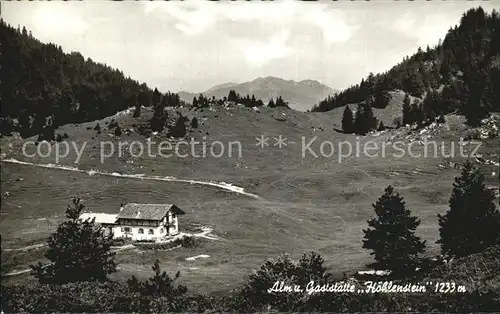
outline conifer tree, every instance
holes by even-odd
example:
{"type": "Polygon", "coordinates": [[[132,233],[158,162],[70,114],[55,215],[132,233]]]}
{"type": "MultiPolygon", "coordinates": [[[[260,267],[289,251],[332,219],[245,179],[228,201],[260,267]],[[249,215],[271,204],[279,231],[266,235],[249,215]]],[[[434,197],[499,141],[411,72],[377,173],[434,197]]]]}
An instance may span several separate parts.
{"type": "Polygon", "coordinates": [[[356,109],[354,121],[354,130],[356,134],[362,135],[366,134],[366,128],[367,130],[365,119],[364,121],[363,109],[362,105],[360,104],[359,103],[356,109]]]}
{"type": "Polygon", "coordinates": [[[238,98],[236,93],[235,90],[230,90],[230,91],[227,98],[228,101],[237,102],[238,102],[238,98]]]}
{"type": "Polygon", "coordinates": [[[181,114],[179,114],[179,116],[176,121],[175,125],[169,129],[169,136],[177,138],[181,138],[185,136],[187,134],[186,123],[189,120],[181,114]]]}
{"type": "Polygon", "coordinates": [[[191,121],[191,126],[194,130],[194,128],[198,128],[198,119],[195,117],[193,117],[191,121]]]}
{"type": "Polygon", "coordinates": [[[36,265],[31,266],[35,277],[42,283],[62,284],[70,282],[88,281],[95,280],[105,280],[107,275],[116,271],[116,265],[114,261],[115,253],[111,251],[112,239],[112,235],[105,236],[101,227],[95,224],[93,219],[82,221],[79,217],[85,207],[79,198],[74,198],[66,211],[66,221],[62,222],[48,240],[48,250],[44,255],[51,263],[45,266],[40,262],[36,265]]]}
{"type": "Polygon", "coordinates": [[[141,116],[141,106],[138,102],[135,106],[134,112],[133,115],[134,118],[137,118],[141,116]]]}
{"type": "Polygon", "coordinates": [[[377,120],[374,115],[372,108],[372,105],[373,101],[371,98],[370,100],[363,103],[363,111],[362,111],[367,128],[367,133],[376,129],[377,127],[377,120]]]}
{"type": "Polygon", "coordinates": [[[342,128],[345,133],[353,133],[354,131],[354,121],[353,114],[348,105],[345,108],[342,119],[342,128]]]}
{"type": "Polygon", "coordinates": [[[377,131],[384,131],[386,129],[385,126],[381,120],[377,129],[377,131]]]}
{"type": "Polygon", "coordinates": [[[268,103],[268,107],[273,108],[277,107],[276,106],[274,102],[273,98],[271,98],[268,103]]]}
{"type": "Polygon", "coordinates": [[[152,103],[154,112],[150,122],[151,128],[154,131],[159,132],[163,131],[168,115],[165,110],[166,105],[166,101],[163,100],[160,92],[155,88],[152,99],[152,103]]]}
{"type": "Polygon", "coordinates": [[[401,276],[413,274],[420,261],[420,254],[424,252],[425,244],[414,232],[421,222],[414,216],[412,216],[410,210],[406,209],[405,203],[398,193],[395,193],[393,187],[388,186],[382,195],[373,206],[377,217],[368,221],[369,228],[364,230],[363,248],[372,250],[371,255],[374,255],[375,262],[371,265],[374,269],[389,270],[396,276],[401,276]]]}
{"type": "Polygon", "coordinates": [[[122,132],[120,127],[119,125],[117,126],[116,127],[114,132],[115,136],[121,136],[122,134],[122,132]]]}
{"type": "Polygon", "coordinates": [[[374,116],[369,100],[366,101],[359,104],[355,115],[354,126],[356,134],[364,135],[377,128],[377,121],[374,116]]]}
{"type": "Polygon", "coordinates": [[[493,192],[486,188],[484,182],[484,177],[478,167],[474,166],[470,161],[466,161],[462,167],[461,175],[455,178],[452,194],[449,201],[449,209],[445,215],[438,215],[440,230],[440,239],[436,242],[441,245],[441,250],[444,255],[451,256],[463,256],[483,251],[488,247],[492,245],[498,244],[500,233],[500,213],[495,206],[493,192]]]}
{"type": "Polygon", "coordinates": [[[412,112],[411,101],[408,93],[406,93],[403,102],[403,122],[402,120],[403,125],[410,125],[414,122],[412,116],[412,112]]]}
{"type": "Polygon", "coordinates": [[[385,108],[389,103],[392,98],[392,97],[388,92],[388,91],[383,89],[383,87],[381,83],[376,83],[374,89],[374,98],[373,107],[378,108],[385,108]]]}

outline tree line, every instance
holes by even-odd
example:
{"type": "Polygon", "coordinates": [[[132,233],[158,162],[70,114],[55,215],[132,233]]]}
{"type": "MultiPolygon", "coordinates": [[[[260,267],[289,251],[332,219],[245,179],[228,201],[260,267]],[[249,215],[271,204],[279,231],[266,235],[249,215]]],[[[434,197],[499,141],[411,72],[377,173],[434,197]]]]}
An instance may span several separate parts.
{"type": "MultiPolygon", "coordinates": [[[[485,311],[497,309],[500,304],[498,292],[472,292],[445,295],[439,294],[383,294],[321,293],[310,295],[301,290],[288,293],[269,293],[268,289],[278,281],[304,287],[311,281],[320,286],[341,279],[328,272],[322,257],[314,252],[305,254],[297,262],[285,254],[267,261],[252,275],[241,289],[227,296],[212,297],[189,291],[187,287],[177,283],[179,272],[173,277],[161,270],[158,260],[152,267],[154,274],[149,279],[142,281],[133,276],[125,283],[108,280],[107,276],[116,271],[115,253],[111,251],[113,240],[111,235],[105,236],[102,228],[91,220],[83,220],[78,217],[85,208],[79,198],[74,198],[66,211],[67,220],[61,223],[48,240],[48,249],[45,256],[51,263],[32,265],[33,273],[40,283],[36,285],[7,286],[2,289],[2,309],[12,312],[54,311],[83,312],[206,312],[319,311],[339,312],[376,311],[438,310],[443,311],[485,311]]],[[[500,212],[495,206],[493,193],[485,187],[483,174],[468,160],[463,166],[460,175],[455,178],[447,212],[438,216],[441,253],[445,259],[458,258],[490,250],[500,244],[500,212]]],[[[411,280],[428,273],[440,264],[425,256],[426,243],[415,233],[421,221],[407,208],[403,198],[389,185],[380,198],[372,205],[375,216],[368,221],[368,228],[364,230],[363,247],[371,251],[374,261],[369,268],[388,271],[390,280],[411,280]]]]}
{"type": "MultiPolygon", "coordinates": [[[[196,96],[193,98],[192,105],[195,108],[199,108],[208,107],[212,103],[222,105],[226,102],[232,102],[237,104],[241,104],[248,108],[257,107],[261,107],[265,105],[263,100],[257,98],[253,95],[248,94],[245,96],[241,95],[234,90],[230,90],[227,96],[225,96],[221,99],[216,99],[214,95],[211,99],[210,99],[201,94],[197,97],[196,96]]],[[[285,102],[281,96],[275,97],[277,99],[271,98],[267,104],[269,108],[284,107],[289,108],[288,103],[289,102],[285,102]]]]}
{"type": "MultiPolygon", "coordinates": [[[[398,128],[404,125],[416,125],[420,128],[430,125],[434,122],[441,123],[445,122],[444,112],[442,109],[439,116],[435,113],[436,108],[446,107],[448,103],[441,98],[441,94],[436,91],[430,91],[426,96],[423,101],[414,100],[412,103],[410,94],[405,94],[402,107],[402,119],[397,121],[394,127],[398,128]]],[[[354,115],[348,104],[344,109],[341,123],[343,132],[348,133],[353,133],[359,135],[365,135],[370,132],[375,130],[382,131],[386,128],[382,121],[378,122],[373,113],[372,97],[367,100],[358,104],[354,115]]]]}
{"type": "Polygon", "coordinates": [[[439,100],[434,103],[430,103],[426,110],[432,110],[437,117],[454,111],[465,115],[469,124],[476,125],[491,112],[500,112],[500,19],[497,11],[493,10],[491,14],[486,13],[482,8],[478,7],[470,10],[463,14],[459,25],[449,29],[444,39],[432,48],[428,47],[425,51],[420,48],[412,57],[405,57],[402,62],[395,66],[387,72],[375,75],[371,73],[359,83],[323,100],[312,111],[326,111],[349,104],[361,103],[371,96],[377,99],[372,105],[378,109],[386,103],[387,91],[394,90],[401,90],[415,97],[426,98],[430,96],[439,100]]]}
{"type": "Polygon", "coordinates": [[[52,132],[56,127],[69,123],[81,123],[104,118],[131,107],[135,107],[138,114],[141,106],[150,107],[152,103],[156,106],[179,106],[180,102],[178,95],[173,93],[165,93],[161,104],[156,103],[154,97],[158,98],[158,90],[152,91],[146,84],[138,82],[126,76],[120,71],[105,64],[96,62],[89,58],[85,59],[79,52],[64,53],[61,47],[50,43],[43,43],[32,37],[25,27],[16,29],[0,20],[0,36],[3,42],[0,48],[1,74],[5,78],[0,86],[2,108],[0,118],[0,134],[9,135],[13,132],[19,132],[23,137],[52,132]]]}
{"type": "Polygon", "coordinates": [[[375,117],[373,112],[371,104],[370,99],[359,104],[354,114],[347,105],[343,113],[342,122],[342,130],[346,133],[353,133],[359,135],[365,135],[374,130],[382,131],[386,129],[382,121],[378,122],[377,118],[375,117]]]}

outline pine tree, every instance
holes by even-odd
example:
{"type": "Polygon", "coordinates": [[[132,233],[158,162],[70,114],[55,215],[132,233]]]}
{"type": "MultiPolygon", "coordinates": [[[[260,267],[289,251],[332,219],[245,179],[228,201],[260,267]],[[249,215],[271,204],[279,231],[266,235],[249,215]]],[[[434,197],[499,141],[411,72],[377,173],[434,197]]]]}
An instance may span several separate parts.
{"type": "Polygon", "coordinates": [[[141,116],[141,106],[138,102],[135,107],[135,108],[133,116],[135,118],[137,118],[141,116]]]}
{"type": "Polygon", "coordinates": [[[276,106],[273,100],[273,98],[271,98],[268,103],[268,107],[273,108],[277,107],[276,106]]]}
{"type": "Polygon", "coordinates": [[[283,100],[281,96],[279,96],[276,100],[275,107],[284,107],[288,108],[288,103],[287,103],[283,100]]]}
{"type": "Polygon", "coordinates": [[[160,132],[163,131],[168,115],[165,110],[166,104],[166,98],[162,99],[161,93],[155,88],[152,99],[152,103],[154,112],[153,111],[153,116],[150,121],[150,125],[152,130],[156,132],[160,132]]]}
{"type": "Polygon", "coordinates": [[[363,103],[363,109],[362,111],[367,128],[366,133],[370,132],[376,129],[377,127],[377,120],[374,115],[372,108],[372,104],[373,102],[370,98],[370,100],[363,103]]]}
{"type": "Polygon", "coordinates": [[[120,126],[118,126],[120,125],[116,126],[114,133],[115,136],[121,136],[122,134],[122,132],[120,126]]]}
{"type": "Polygon", "coordinates": [[[354,132],[357,134],[362,135],[366,134],[367,127],[366,125],[366,121],[364,120],[363,109],[362,105],[358,104],[355,114],[354,123],[354,132]]]}
{"type": "Polygon", "coordinates": [[[377,128],[377,121],[374,115],[369,101],[368,100],[359,104],[358,105],[357,110],[355,116],[354,122],[354,126],[356,134],[365,135],[370,132],[377,128]]]}
{"type": "Polygon", "coordinates": [[[383,89],[384,88],[380,82],[377,82],[374,87],[374,98],[373,107],[382,109],[386,107],[390,104],[389,103],[392,98],[392,97],[387,90],[383,89]]]}
{"type": "Polygon", "coordinates": [[[384,131],[386,129],[385,126],[381,120],[377,129],[377,131],[384,131]]]}
{"type": "Polygon", "coordinates": [[[112,235],[105,236],[101,227],[95,224],[93,220],[82,221],[79,217],[85,207],[79,198],[74,198],[66,211],[67,220],[61,223],[48,240],[48,249],[44,256],[52,263],[43,266],[40,262],[36,265],[31,266],[35,277],[42,283],[62,284],[70,282],[88,281],[95,280],[105,280],[107,275],[116,271],[116,265],[114,261],[115,253],[111,252],[112,239],[112,235]]]}
{"type": "Polygon", "coordinates": [[[395,193],[392,187],[388,186],[382,195],[373,206],[377,217],[368,221],[369,228],[364,230],[363,248],[372,250],[371,255],[374,255],[375,262],[371,266],[376,269],[386,270],[390,270],[392,275],[399,277],[414,273],[420,262],[420,255],[425,251],[425,242],[415,235],[415,231],[421,222],[415,216],[411,216],[410,210],[406,209],[405,203],[398,193],[395,193]]]}
{"type": "Polygon", "coordinates": [[[256,106],[257,102],[255,96],[252,94],[250,105],[250,107],[252,107],[256,106]]]}
{"type": "Polygon", "coordinates": [[[411,108],[411,112],[410,114],[412,123],[416,123],[419,125],[421,125],[425,119],[425,116],[424,111],[422,107],[422,104],[416,102],[412,104],[411,108]]]}
{"type": "Polygon", "coordinates": [[[345,133],[353,133],[354,131],[354,123],[353,114],[349,107],[350,106],[346,106],[343,114],[342,121],[342,128],[345,133]]]}
{"type": "Polygon", "coordinates": [[[441,250],[444,255],[453,256],[463,256],[479,252],[494,244],[498,244],[500,233],[500,212],[495,208],[493,192],[486,188],[484,182],[484,178],[478,167],[474,166],[470,161],[464,163],[460,176],[455,178],[454,187],[449,202],[449,209],[445,215],[438,215],[440,230],[440,239],[436,242],[441,245],[441,250]]]}
{"type": "Polygon", "coordinates": [[[238,97],[235,91],[236,90],[230,90],[227,98],[228,101],[237,102],[238,102],[238,97]]]}
{"type": "Polygon", "coordinates": [[[195,117],[193,117],[191,121],[191,128],[198,128],[198,119],[195,117]]]}
{"type": "Polygon", "coordinates": [[[411,101],[408,93],[406,93],[403,102],[403,122],[402,120],[403,125],[411,125],[414,121],[413,122],[412,112],[411,101]]]}
{"type": "Polygon", "coordinates": [[[169,136],[177,138],[181,138],[185,136],[187,134],[186,123],[189,120],[181,114],[179,114],[179,116],[176,121],[175,125],[173,127],[169,129],[169,136]]]}

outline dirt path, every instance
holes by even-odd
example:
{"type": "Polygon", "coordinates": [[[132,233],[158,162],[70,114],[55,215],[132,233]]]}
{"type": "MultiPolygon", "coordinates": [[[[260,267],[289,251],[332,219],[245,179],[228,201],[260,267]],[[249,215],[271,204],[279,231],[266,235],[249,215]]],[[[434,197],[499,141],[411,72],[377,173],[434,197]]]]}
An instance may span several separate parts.
{"type": "MultiPolygon", "coordinates": [[[[31,268],[29,269],[18,270],[6,273],[1,275],[2,277],[6,277],[15,276],[31,272],[31,268]]],[[[112,247],[112,251],[116,253],[119,252],[130,249],[134,248],[136,247],[132,244],[126,244],[128,245],[118,246],[114,246],[112,247]]],[[[35,247],[39,247],[46,246],[46,244],[38,244],[36,245],[30,246],[22,248],[13,249],[9,249],[12,251],[19,250],[27,250],[24,248],[35,247]]],[[[47,264],[42,267],[46,267],[50,265],[51,264],[47,264]]],[[[7,249],[3,249],[4,251],[7,249]]]]}
{"type": "Polygon", "coordinates": [[[126,178],[153,181],[162,181],[186,183],[193,184],[217,187],[228,191],[258,199],[263,199],[259,196],[248,192],[245,192],[243,188],[224,182],[209,182],[196,180],[180,179],[173,177],[163,176],[147,176],[143,174],[124,174],[116,172],[109,173],[97,170],[83,170],[75,167],[51,164],[39,164],[16,160],[18,159],[3,159],[0,161],[7,163],[17,164],[37,167],[84,173],[91,175],[100,175],[105,176],[126,178]]]}
{"type": "Polygon", "coordinates": [[[13,251],[26,251],[30,250],[37,249],[47,246],[47,243],[38,243],[40,244],[36,244],[23,247],[17,248],[3,248],[2,250],[6,252],[13,251]]]}

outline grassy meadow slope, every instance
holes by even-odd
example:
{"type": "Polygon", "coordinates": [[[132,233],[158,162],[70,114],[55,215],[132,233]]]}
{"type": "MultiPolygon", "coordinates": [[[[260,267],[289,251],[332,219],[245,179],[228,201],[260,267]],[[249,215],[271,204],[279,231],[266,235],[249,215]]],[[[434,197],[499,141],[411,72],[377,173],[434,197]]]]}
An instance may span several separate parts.
{"type": "MultiPolygon", "coordinates": [[[[68,133],[69,140],[80,146],[87,142],[81,162],[74,164],[77,155],[73,152],[58,163],[86,170],[96,170],[126,174],[144,174],[144,178],[127,178],[43,168],[2,162],[1,168],[2,210],[2,249],[12,249],[42,243],[63,218],[65,207],[72,196],[80,195],[90,209],[97,212],[115,213],[122,202],[175,203],[187,213],[180,220],[180,229],[188,229],[198,225],[211,227],[219,240],[204,239],[197,248],[181,248],[170,251],[143,250],[136,248],[117,253],[120,270],[114,277],[127,278],[133,274],[143,278],[150,274],[150,266],[157,257],[170,272],[181,271],[181,280],[192,289],[213,292],[223,292],[239,286],[252,270],[260,266],[266,259],[288,251],[295,258],[310,250],[319,251],[333,273],[349,272],[361,268],[371,260],[369,252],[361,248],[362,230],[373,213],[371,205],[390,183],[405,197],[407,206],[423,221],[417,232],[428,241],[429,254],[437,254],[437,214],[446,210],[454,176],[458,174],[452,162],[459,162],[461,158],[434,158],[392,157],[389,148],[386,157],[351,156],[339,162],[338,155],[315,158],[308,153],[302,158],[301,137],[307,142],[317,137],[311,148],[319,154],[320,141],[359,143],[370,141],[380,143],[408,137],[410,129],[391,130],[359,138],[354,135],[338,133],[332,129],[340,126],[342,108],[323,113],[306,113],[280,108],[262,108],[258,110],[237,106],[205,108],[195,111],[184,108],[176,109],[189,118],[197,116],[199,127],[190,131],[188,137],[206,138],[208,145],[217,139],[222,142],[241,141],[243,155],[223,158],[133,157],[128,153],[108,158],[101,164],[99,146],[102,141],[146,141],[146,137],[134,131],[116,138],[106,127],[114,118],[124,131],[136,128],[150,118],[152,113],[146,108],[140,118],[133,118],[130,111],[89,123],[61,126],[56,133],[68,133]],[[178,182],[149,181],[150,176],[231,183],[261,197],[257,199],[214,187],[178,182]],[[257,148],[255,138],[261,135],[271,136],[268,148],[257,148]],[[285,136],[289,142],[285,148],[274,146],[273,137],[285,136]],[[187,262],[186,257],[207,254],[209,258],[187,262]],[[93,128],[100,123],[103,132],[98,136],[93,128]]],[[[2,254],[2,273],[25,269],[31,263],[43,259],[43,247],[26,251],[10,251],[2,254]]],[[[2,157],[43,164],[55,163],[55,156],[30,158],[22,155],[21,148],[25,140],[5,136],[1,141],[2,157]]],[[[468,132],[459,116],[447,116],[449,123],[436,130],[433,139],[455,140],[468,132]]],[[[376,115],[389,125],[400,110],[402,99],[396,91],[388,108],[376,111],[376,115]]],[[[490,175],[499,168],[492,165],[482,165],[489,184],[495,184],[496,178],[490,175]]],[[[499,150],[492,139],[483,146],[483,153],[499,155],[499,150]]],[[[26,275],[5,278],[9,281],[32,280],[26,275]]],[[[157,143],[168,138],[160,134],[151,139],[157,143]]],[[[414,145],[414,152],[423,151],[423,146],[414,145]]],[[[170,116],[175,117],[174,109],[169,109],[170,116]]],[[[31,146],[27,150],[30,154],[35,148],[31,146]]]]}

